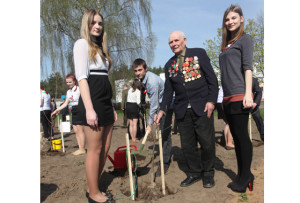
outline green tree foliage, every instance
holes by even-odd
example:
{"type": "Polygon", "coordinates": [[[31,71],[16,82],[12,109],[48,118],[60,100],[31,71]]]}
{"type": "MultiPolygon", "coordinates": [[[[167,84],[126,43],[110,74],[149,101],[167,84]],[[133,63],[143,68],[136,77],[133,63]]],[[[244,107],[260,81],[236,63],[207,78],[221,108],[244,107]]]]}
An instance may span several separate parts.
{"type": "Polygon", "coordinates": [[[81,19],[84,12],[89,9],[97,9],[103,14],[105,23],[105,29],[107,33],[109,52],[113,60],[113,64],[112,69],[120,69],[122,64],[129,64],[137,57],[145,58],[150,65],[154,55],[153,51],[156,45],[156,38],[153,34],[151,28],[152,21],[151,18],[151,5],[150,0],[87,0],[41,0],[41,10],[40,14],[41,22],[41,36],[40,40],[41,48],[41,73],[44,74],[49,58],[52,68],[52,72],[60,72],[63,76],[67,72],[74,72],[73,57],[72,49],[75,41],[80,38],[80,33],[81,19]]]}
{"type": "Polygon", "coordinates": [[[264,75],[264,18],[261,14],[255,22],[253,19],[249,19],[247,22],[247,26],[245,28],[246,33],[249,33],[251,36],[254,42],[253,65],[254,64],[256,68],[256,69],[264,75]]]}
{"type": "Polygon", "coordinates": [[[46,80],[41,81],[40,84],[45,87],[45,90],[50,93],[51,97],[58,98],[62,97],[60,96],[62,95],[66,95],[67,89],[68,91],[68,87],[65,83],[65,79],[61,75],[59,72],[55,72],[57,73],[52,73],[48,79],[46,80]]]}
{"type": "MultiPolygon", "coordinates": [[[[264,76],[264,19],[263,14],[262,14],[258,16],[257,20],[249,19],[248,20],[245,26],[245,32],[251,35],[252,38],[254,42],[253,59],[253,64],[256,68],[258,72],[261,72],[264,76]]],[[[219,82],[220,82],[220,75],[219,58],[219,54],[221,53],[220,49],[222,37],[222,33],[221,28],[217,28],[217,35],[212,39],[206,40],[204,43],[205,48],[208,55],[211,60],[212,67],[213,67],[216,74],[219,82]]]]}

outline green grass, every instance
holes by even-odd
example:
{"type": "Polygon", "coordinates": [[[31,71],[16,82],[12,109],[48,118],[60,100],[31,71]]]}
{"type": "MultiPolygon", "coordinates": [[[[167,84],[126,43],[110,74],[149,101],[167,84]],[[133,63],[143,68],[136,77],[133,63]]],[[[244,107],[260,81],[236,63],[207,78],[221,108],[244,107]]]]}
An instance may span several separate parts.
{"type": "Polygon", "coordinates": [[[260,111],[261,116],[264,122],[264,108],[261,108],[260,111]]]}
{"type": "Polygon", "coordinates": [[[248,197],[246,193],[243,193],[239,195],[240,199],[238,199],[238,202],[244,202],[248,201],[248,197]]]}
{"type": "Polygon", "coordinates": [[[77,166],[84,165],[86,163],[83,161],[81,161],[77,163],[77,166]]]}

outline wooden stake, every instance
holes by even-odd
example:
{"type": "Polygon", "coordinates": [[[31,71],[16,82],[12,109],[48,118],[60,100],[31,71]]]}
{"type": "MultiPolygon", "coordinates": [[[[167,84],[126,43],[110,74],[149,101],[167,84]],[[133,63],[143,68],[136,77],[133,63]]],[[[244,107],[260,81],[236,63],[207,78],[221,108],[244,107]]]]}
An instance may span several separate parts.
{"type": "Polygon", "coordinates": [[[251,121],[252,119],[251,120],[251,116],[252,118],[251,113],[249,113],[249,134],[251,142],[252,142],[252,130],[251,121]]]}
{"type": "Polygon", "coordinates": [[[160,159],[161,172],[162,188],[162,194],[165,195],[165,184],[164,169],[163,155],[162,142],[161,131],[160,129],[158,135],[159,139],[159,143],[160,159]]]}
{"type": "Polygon", "coordinates": [[[63,152],[65,152],[64,139],[63,133],[63,129],[62,120],[60,120],[61,133],[61,137],[63,149],[63,152]]]}
{"type": "Polygon", "coordinates": [[[127,149],[126,147],[127,155],[128,167],[129,177],[130,185],[131,195],[132,200],[135,200],[134,196],[134,192],[133,187],[134,189],[133,180],[132,172],[131,159],[130,147],[129,140],[129,136],[127,132],[126,134],[126,145],[127,149]]]}

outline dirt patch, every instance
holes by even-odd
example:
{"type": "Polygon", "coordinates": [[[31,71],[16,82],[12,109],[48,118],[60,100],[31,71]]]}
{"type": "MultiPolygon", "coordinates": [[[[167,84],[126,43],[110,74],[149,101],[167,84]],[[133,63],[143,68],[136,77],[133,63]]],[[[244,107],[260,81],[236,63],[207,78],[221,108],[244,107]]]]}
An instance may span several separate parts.
{"type": "MultiPolygon", "coordinates": [[[[237,168],[234,150],[226,150],[222,145],[222,132],[223,122],[215,117],[216,158],[215,165],[215,187],[208,189],[202,187],[202,180],[188,187],[180,187],[181,181],[185,179],[185,160],[181,150],[180,140],[179,135],[172,135],[172,161],[169,169],[165,176],[166,194],[164,197],[161,192],[161,177],[155,178],[155,187],[151,188],[152,181],[151,176],[157,169],[157,165],[152,169],[153,160],[152,155],[152,149],[155,148],[154,163],[157,163],[159,159],[158,152],[158,140],[153,147],[153,136],[150,135],[145,145],[143,152],[145,156],[137,155],[137,170],[134,174],[134,182],[137,183],[136,196],[136,202],[157,202],[161,203],[194,202],[203,202],[207,203],[220,202],[264,202],[264,145],[258,146],[259,134],[253,121],[252,124],[252,136],[256,147],[253,147],[253,151],[252,172],[255,176],[254,185],[254,190],[251,192],[247,191],[244,196],[239,196],[241,194],[232,192],[226,185],[235,178],[237,168]]],[[[87,202],[85,195],[87,184],[84,165],[85,161],[85,155],[75,156],[71,153],[78,149],[74,133],[69,133],[64,135],[65,141],[65,153],[60,150],[53,152],[48,151],[51,146],[45,141],[41,141],[41,202],[48,203],[75,203],[73,202],[83,203],[87,202]]],[[[129,182],[129,176],[127,171],[115,171],[112,163],[107,159],[99,184],[100,191],[110,191],[113,195],[117,203],[128,203],[133,201],[130,199],[129,182]]],[[[109,154],[113,159],[114,152],[118,147],[126,145],[125,138],[126,128],[122,128],[122,117],[120,117],[114,127],[112,143],[109,154]]],[[[60,135],[55,127],[55,138],[59,138],[60,135]]],[[[137,148],[139,151],[140,143],[136,143],[137,148]]]]}

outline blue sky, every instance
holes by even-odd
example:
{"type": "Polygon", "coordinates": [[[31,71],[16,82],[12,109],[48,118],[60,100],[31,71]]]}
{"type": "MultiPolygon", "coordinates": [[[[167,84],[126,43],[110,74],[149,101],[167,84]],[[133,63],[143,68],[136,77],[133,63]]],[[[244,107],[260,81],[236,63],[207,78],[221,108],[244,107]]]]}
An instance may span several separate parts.
{"type": "Polygon", "coordinates": [[[164,66],[167,61],[173,54],[168,45],[168,37],[173,30],[180,30],[184,32],[187,38],[187,47],[204,47],[205,40],[212,39],[217,33],[217,28],[221,28],[223,15],[226,9],[232,4],[238,4],[242,9],[246,20],[250,18],[255,19],[259,14],[264,12],[264,0],[237,0],[235,1],[227,0],[152,0],[152,31],[157,37],[157,45],[154,51],[155,55],[153,62],[150,66],[155,67],[164,66]]]}

